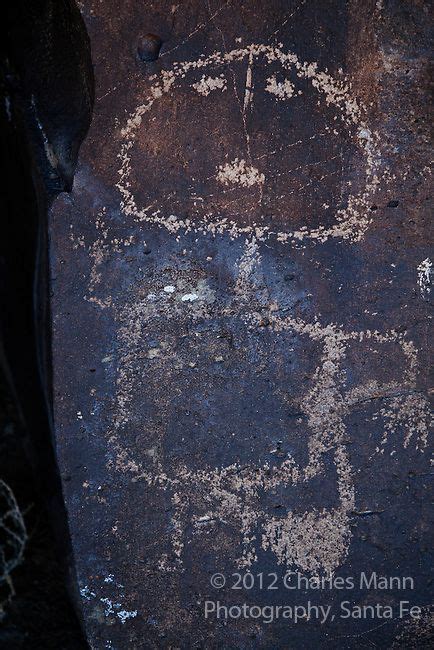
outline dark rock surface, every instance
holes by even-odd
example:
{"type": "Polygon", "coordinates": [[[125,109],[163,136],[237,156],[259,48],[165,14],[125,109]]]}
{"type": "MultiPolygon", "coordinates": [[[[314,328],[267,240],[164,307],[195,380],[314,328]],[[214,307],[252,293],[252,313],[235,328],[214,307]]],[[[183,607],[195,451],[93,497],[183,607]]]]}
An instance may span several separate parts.
{"type": "Polygon", "coordinates": [[[85,0],[80,5],[90,35],[96,79],[96,106],[92,127],[83,148],[72,194],[59,197],[51,214],[56,442],[88,637],[93,648],[291,648],[427,647],[432,642],[430,620],[431,577],[428,434],[429,258],[429,121],[428,108],[429,4],[425,2],[280,2],[123,2],[85,0]],[[163,44],[157,60],[145,64],[137,58],[137,42],[143,33],[157,34],[163,44]],[[317,616],[284,619],[280,608],[309,605],[332,607],[325,623],[317,616]],[[251,608],[241,617],[205,613],[208,602],[251,608]],[[347,582],[317,590],[296,578],[335,577],[347,582]],[[342,603],[376,610],[348,618],[342,603]],[[400,610],[401,600],[421,608],[419,620],[400,610]],[[387,584],[362,583],[372,575],[387,576],[387,584]],[[271,624],[257,607],[274,607],[271,624]],[[294,572],[295,590],[283,580],[287,570],[294,572]],[[225,587],[211,583],[216,572],[226,577],[225,587]]]}
{"type": "Polygon", "coordinates": [[[55,195],[71,186],[79,146],[89,126],[92,104],[93,79],[87,33],[76,5],[70,0],[16,0],[4,6],[0,50],[0,210],[2,221],[0,244],[0,640],[0,647],[9,650],[47,648],[78,650],[87,646],[70,596],[77,588],[64,503],[54,449],[51,409],[50,317],[48,311],[48,249],[47,210],[55,195]]]}

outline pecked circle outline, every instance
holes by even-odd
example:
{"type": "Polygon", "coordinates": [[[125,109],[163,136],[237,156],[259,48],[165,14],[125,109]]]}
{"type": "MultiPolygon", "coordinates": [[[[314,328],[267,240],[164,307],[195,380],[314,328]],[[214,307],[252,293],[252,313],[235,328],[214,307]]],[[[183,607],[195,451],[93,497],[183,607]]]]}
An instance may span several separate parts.
{"type": "Polygon", "coordinates": [[[326,71],[319,71],[317,63],[300,62],[296,54],[282,51],[283,45],[252,44],[244,48],[234,49],[228,52],[215,52],[207,56],[203,55],[195,60],[174,62],[169,70],[163,70],[149,79],[154,80],[158,75],[161,79],[152,85],[147,99],[130,114],[125,127],[121,129],[121,149],[118,156],[122,164],[118,170],[119,181],[115,184],[121,195],[120,209],[127,216],[132,216],[139,222],[144,222],[166,228],[172,234],[186,234],[190,232],[215,235],[227,233],[233,238],[245,235],[254,236],[257,241],[264,241],[273,236],[282,242],[310,239],[323,243],[330,238],[340,238],[355,242],[360,241],[373,220],[369,215],[370,200],[380,183],[379,172],[381,160],[379,147],[380,139],[378,132],[372,131],[363,117],[367,109],[351,95],[351,86],[346,78],[338,81],[326,71]],[[285,70],[294,69],[299,79],[307,79],[317,91],[324,94],[326,103],[335,105],[339,110],[344,125],[358,127],[356,140],[359,147],[363,152],[366,160],[364,186],[359,193],[349,195],[346,207],[336,210],[335,223],[328,227],[321,225],[310,229],[305,225],[294,231],[273,231],[268,224],[252,223],[242,226],[226,217],[205,216],[197,220],[181,219],[174,214],[162,215],[160,210],[149,213],[150,206],[140,208],[130,187],[131,161],[131,151],[144,115],[150,111],[155,102],[169,92],[176,82],[182,80],[190,70],[201,70],[211,65],[220,66],[248,58],[252,61],[262,55],[270,62],[279,61],[285,70]]]}

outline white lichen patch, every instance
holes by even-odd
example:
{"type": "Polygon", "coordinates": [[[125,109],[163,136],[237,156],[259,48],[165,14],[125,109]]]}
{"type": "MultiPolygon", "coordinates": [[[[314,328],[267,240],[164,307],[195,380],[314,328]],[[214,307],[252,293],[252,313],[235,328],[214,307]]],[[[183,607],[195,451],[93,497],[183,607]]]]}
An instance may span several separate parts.
{"type": "Polygon", "coordinates": [[[95,601],[99,603],[103,606],[103,612],[105,617],[117,617],[123,625],[129,619],[137,617],[138,613],[138,610],[126,610],[122,601],[124,598],[123,591],[115,597],[101,596],[101,588],[105,585],[114,586],[123,590],[123,585],[116,583],[113,574],[109,574],[103,581],[103,584],[93,588],[96,590],[92,591],[87,584],[80,589],[80,594],[85,601],[92,603],[95,601]],[[95,592],[99,591],[99,595],[95,592]]]}
{"type": "Polygon", "coordinates": [[[126,610],[121,610],[116,613],[122,624],[124,624],[127,620],[131,618],[135,618],[137,616],[138,612],[137,610],[130,611],[126,610]]]}
{"type": "Polygon", "coordinates": [[[100,601],[104,606],[104,616],[108,617],[113,615],[120,619],[121,623],[124,624],[128,619],[137,617],[138,611],[136,610],[132,610],[130,611],[123,609],[121,603],[114,602],[110,599],[105,597],[100,599],[100,601]]]}
{"type": "Polygon", "coordinates": [[[95,592],[91,591],[89,587],[87,585],[80,589],[80,594],[85,600],[89,600],[94,597],[96,597],[96,596],[95,592]]]}
{"type": "Polygon", "coordinates": [[[417,268],[418,274],[418,284],[422,298],[428,297],[431,291],[431,286],[433,271],[433,265],[432,261],[428,257],[419,264],[417,268]]]}
{"type": "Polygon", "coordinates": [[[187,293],[182,296],[181,299],[182,302],[193,302],[197,300],[198,300],[199,297],[198,294],[194,293],[187,293]]]}
{"type": "Polygon", "coordinates": [[[215,77],[207,76],[203,75],[200,81],[196,83],[192,84],[192,86],[200,95],[204,96],[208,96],[212,91],[219,90],[223,92],[227,89],[227,83],[225,77],[222,75],[215,77]]]}
{"type": "Polygon", "coordinates": [[[248,165],[244,159],[235,158],[232,162],[219,166],[216,179],[222,184],[227,186],[232,184],[244,187],[251,187],[255,185],[263,185],[265,181],[265,176],[255,167],[251,165],[248,165]]]}

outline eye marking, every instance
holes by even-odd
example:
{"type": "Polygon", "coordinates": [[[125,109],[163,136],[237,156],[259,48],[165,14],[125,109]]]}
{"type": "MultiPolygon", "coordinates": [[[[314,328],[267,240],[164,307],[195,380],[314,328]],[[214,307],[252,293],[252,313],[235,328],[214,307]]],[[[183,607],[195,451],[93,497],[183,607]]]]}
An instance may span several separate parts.
{"type": "Polygon", "coordinates": [[[295,91],[295,87],[293,83],[287,78],[282,81],[277,81],[277,76],[274,74],[267,79],[267,85],[264,89],[271,94],[275,95],[276,99],[282,101],[289,99],[294,96],[301,95],[303,91],[295,91]]]}
{"type": "Polygon", "coordinates": [[[204,96],[208,96],[212,91],[219,90],[223,91],[227,90],[227,82],[223,74],[216,77],[207,76],[203,75],[200,81],[196,83],[192,84],[192,88],[196,90],[198,94],[204,96]]]}

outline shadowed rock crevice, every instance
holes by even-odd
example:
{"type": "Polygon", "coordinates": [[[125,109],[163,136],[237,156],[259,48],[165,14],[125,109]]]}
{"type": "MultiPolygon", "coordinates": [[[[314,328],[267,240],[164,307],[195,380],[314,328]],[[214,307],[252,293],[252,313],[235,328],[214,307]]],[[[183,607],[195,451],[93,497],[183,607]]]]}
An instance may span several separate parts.
{"type": "Polygon", "coordinates": [[[71,190],[80,145],[90,125],[93,102],[93,73],[87,32],[75,3],[70,1],[38,0],[30,3],[19,0],[6,7],[5,34],[1,43],[1,94],[0,121],[2,166],[1,193],[2,235],[0,245],[0,289],[1,367],[0,392],[2,460],[0,464],[0,473],[16,497],[28,529],[32,529],[21,566],[17,571],[16,593],[8,609],[0,636],[11,647],[19,647],[21,637],[37,647],[44,637],[44,647],[80,647],[84,644],[62,586],[67,579],[73,594],[75,579],[66,517],[52,434],[51,361],[47,211],[54,197],[60,192],[71,190]],[[41,597],[35,585],[46,580],[46,590],[59,593],[58,606],[41,597]],[[23,606],[31,613],[17,625],[23,606]],[[35,622],[38,608],[40,621],[35,622]],[[27,570],[27,582],[22,576],[27,570]],[[53,640],[48,637],[51,628],[53,640]]]}

